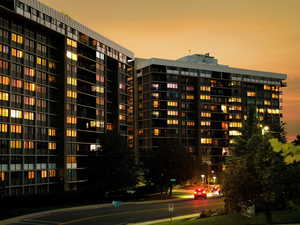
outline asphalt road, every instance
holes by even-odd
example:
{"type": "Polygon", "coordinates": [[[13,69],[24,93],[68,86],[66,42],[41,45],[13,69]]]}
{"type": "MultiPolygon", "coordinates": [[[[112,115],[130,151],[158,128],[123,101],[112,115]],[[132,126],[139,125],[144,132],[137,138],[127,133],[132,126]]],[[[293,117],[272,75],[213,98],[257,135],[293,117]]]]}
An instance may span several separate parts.
{"type": "Polygon", "coordinates": [[[125,203],[118,208],[115,208],[111,205],[87,207],[78,208],[73,210],[55,212],[51,212],[41,215],[28,218],[23,218],[17,221],[10,223],[10,225],[65,225],[69,224],[73,225],[77,225],[81,224],[86,225],[126,225],[131,223],[135,223],[148,221],[167,218],[169,217],[169,204],[174,204],[174,211],[173,216],[179,216],[196,213],[200,212],[201,209],[208,209],[223,208],[223,200],[217,199],[202,200],[180,199],[179,200],[155,202],[147,202],[125,203]]]}

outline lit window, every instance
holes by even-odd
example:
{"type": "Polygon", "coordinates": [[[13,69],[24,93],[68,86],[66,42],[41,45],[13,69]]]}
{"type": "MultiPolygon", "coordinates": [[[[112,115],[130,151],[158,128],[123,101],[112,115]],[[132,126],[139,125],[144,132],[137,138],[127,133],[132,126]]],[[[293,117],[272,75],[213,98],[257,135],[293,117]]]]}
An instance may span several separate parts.
{"type": "Polygon", "coordinates": [[[24,104],[34,106],[35,104],[35,98],[31,97],[24,97],[24,104]]]}
{"type": "Polygon", "coordinates": [[[56,175],[56,170],[54,169],[50,170],[48,170],[48,176],[51,177],[55,177],[56,175]]]}
{"type": "Polygon", "coordinates": [[[5,85],[9,85],[10,83],[10,78],[5,76],[0,76],[0,84],[5,85]]]}
{"type": "Polygon", "coordinates": [[[152,104],[154,108],[158,108],[159,106],[159,102],[157,101],[153,101],[153,104],[152,104]]]}
{"type": "Polygon", "coordinates": [[[28,179],[34,179],[35,177],[35,172],[33,171],[28,171],[28,176],[27,174],[28,179]]]}
{"type": "Polygon", "coordinates": [[[126,110],[126,106],[123,104],[119,104],[119,109],[122,110],[126,110]]]}
{"type": "Polygon", "coordinates": [[[48,136],[56,136],[56,129],[50,128],[48,130],[48,136]]]}
{"type": "Polygon", "coordinates": [[[11,118],[22,118],[22,111],[18,110],[11,110],[10,113],[11,118]]]}
{"type": "Polygon", "coordinates": [[[234,130],[230,130],[229,133],[230,136],[238,136],[242,135],[240,131],[234,130]]]}
{"type": "Polygon", "coordinates": [[[187,95],[186,98],[188,100],[194,100],[194,95],[187,95]]]}
{"type": "Polygon", "coordinates": [[[171,110],[167,111],[168,116],[178,116],[178,111],[169,111],[171,110]]]}
{"type": "Polygon", "coordinates": [[[201,126],[210,126],[211,124],[211,122],[209,121],[202,121],[200,122],[201,126]]]}
{"type": "Polygon", "coordinates": [[[264,90],[271,90],[271,86],[269,85],[264,85],[264,90]]]}
{"type": "Polygon", "coordinates": [[[77,118],[74,116],[68,116],[67,119],[67,123],[70,124],[76,124],[77,122],[77,118]]]}
{"type": "Polygon", "coordinates": [[[211,113],[207,112],[201,112],[201,117],[205,117],[210,118],[211,117],[211,113]]]}
{"type": "Polygon", "coordinates": [[[4,101],[8,101],[9,99],[9,94],[5,92],[0,92],[0,100],[4,101]]]}
{"type": "Polygon", "coordinates": [[[230,122],[229,125],[229,127],[241,128],[242,127],[242,123],[240,122],[230,122]]]}
{"type": "Polygon", "coordinates": [[[167,124],[170,125],[178,125],[178,120],[167,120],[167,124]]]}
{"type": "Polygon", "coordinates": [[[67,84],[75,86],[77,86],[77,79],[72,77],[67,77],[67,84]]]}
{"type": "Polygon", "coordinates": [[[24,119],[29,120],[34,120],[34,113],[30,112],[24,112],[24,119]]]}
{"type": "Polygon", "coordinates": [[[31,77],[34,77],[35,75],[35,70],[31,68],[24,67],[24,75],[31,77]]]}
{"type": "Polygon", "coordinates": [[[8,125],[6,124],[0,124],[0,133],[7,133],[8,131],[8,125]]]}
{"type": "Polygon", "coordinates": [[[4,172],[0,172],[0,181],[4,181],[5,179],[5,173],[4,172]]]}
{"type": "Polygon", "coordinates": [[[77,42],[68,38],[67,39],[67,45],[72,47],[77,48],[77,42]]]}
{"type": "Polygon", "coordinates": [[[195,122],[193,121],[187,121],[186,124],[187,126],[191,126],[194,127],[195,126],[195,122]]]}
{"type": "Polygon", "coordinates": [[[68,58],[74,61],[77,61],[78,59],[78,57],[76,53],[72,53],[71,51],[67,51],[66,55],[67,57],[68,58]]]}
{"type": "Polygon", "coordinates": [[[240,106],[229,106],[229,111],[241,111],[242,109],[242,107],[240,106]]]}
{"type": "Polygon", "coordinates": [[[9,109],[5,108],[0,108],[0,117],[8,117],[9,115],[9,109]]]}
{"type": "Polygon", "coordinates": [[[23,44],[23,37],[20,35],[19,35],[12,33],[11,38],[12,41],[18,43],[19,44],[23,44]]]}
{"type": "Polygon", "coordinates": [[[41,173],[41,178],[47,178],[47,170],[42,170],[41,173]]]}
{"type": "Polygon", "coordinates": [[[126,120],[126,116],[124,115],[119,115],[119,120],[123,120],[122,121],[126,120]]]}
{"type": "Polygon", "coordinates": [[[159,88],[159,84],[153,83],[152,86],[152,88],[158,90],[159,88]]]}
{"type": "Polygon", "coordinates": [[[10,125],[10,132],[13,133],[21,134],[22,132],[22,126],[20,125],[10,125]]]}
{"type": "Polygon", "coordinates": [[[228,100],[228,102],[234,102],[241,103],[241,98],[234,97],[230,97],[228,100]]]}
{"type": "Polygon", "coordinates": [[[152,97],[155,98],[159,98],[159,93],[152,93],[152,97]]]}
{"type": "Polygon", "coordinates": [[[68,90],[67,93],[67,97],[76,99],[77,97],[77,92],[76,91],[72,91],[68,90]]]}
{"type": "Polygon", "coordinates": [[[56,150],[56,143],[53,142],[49,142],[48,145],[48,149],[51,150],[56,150]]]}
{"type": "Polygon", "coordinates": [[[200,91],[209,91],[207,92],[211,91],[211,87],[209,86],[200,86],[200,91]]]}
{"type": "Polygon", "coordinates": [[[13,149],[21,149],[22,147],[22,142],[18,140],[11,140],[10,143],[10,148],[13,149]]]}
{"type": "Polygon", "coordinates": [[[34,142],[32,141],[24,141],[24,149],[34,149],[34,142]]]}
{"type": "Polygon", "coordinates": [[[269,105],[267,106],[271,105],[271,102],[269,100],[264,100],[264,105],[269,105]]]}
{"type": "Polygon", "coordinates": [[[255,97],[256,95],[256,93],[254,92],[247,92],[247,96],[250,97],[255,97]]]}
{"type": "Polygon", "coordinates": [[[176,107],[178,106],[178,103],[175,101],[168,101],[167,104],[167,106],[176,107]]]}
{"type": "Polygon", "coordinates": [[[159,111],[153,111],[152,114],[153,116],[158,117],[159,117],[160,114],[159,111]]]}
{"type": "Polygon", "coordinates": [[[207,101],[211,100],[211,96],[207,95],[200,95],[200,99],[202,100],[206,100],[207,101]]]}
{"type": "Polygon", "coordinates": [[[212,139],[210,138],[201,138],[201,144],[212,144],[212,139]]]}
{"type": "Polygon", "coordinates": [[[153,132],[154,137],[155,136],[159,136],[160,132],[160,130],[158,129],[154,129],[153,132]]]}
{"type": "Polygon", "coordinates": [[[16,57],[17,58],[23,58],[23,51],[12,48],[11,51],[12,56],[16,57]]]}
{"type": "Polygon", "coordinates": [[[34,92],[36,89],[36,87],[34,83],[26,82],[24,82],[24,89],[30,91],[34,92]]]}
{"type": "Polygon", "coordinates": [[[71,137],[76,137],[77,135],[77,134],[76,130],[71,129],[67,129],[66,134],[66,136],[71,137]]]}
{"type": "Polygon", "coordinates": [[[178,84],[174,83],[167,83],[167,88],[173,89],[177,89],[178,88],[178,84]]]}
{"type": "Polygon", "coordinates": [[[273,92],[272,97],[274,99],[278,99],[279,97],[279,95],[278,94],[274,94],[273,92]]]}

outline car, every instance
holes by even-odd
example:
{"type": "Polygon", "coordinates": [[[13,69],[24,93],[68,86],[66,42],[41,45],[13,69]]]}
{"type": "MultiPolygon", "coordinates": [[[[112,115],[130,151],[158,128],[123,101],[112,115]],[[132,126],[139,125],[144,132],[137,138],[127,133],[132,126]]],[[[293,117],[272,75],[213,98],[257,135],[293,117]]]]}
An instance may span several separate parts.
{"type": "Polygon", "coordinates": [[[195,200],[200,199],[207,199],[207,191],[205,189],[199,188],[197,189],[195,189],[194,194],[194,198],[195,200]]]}

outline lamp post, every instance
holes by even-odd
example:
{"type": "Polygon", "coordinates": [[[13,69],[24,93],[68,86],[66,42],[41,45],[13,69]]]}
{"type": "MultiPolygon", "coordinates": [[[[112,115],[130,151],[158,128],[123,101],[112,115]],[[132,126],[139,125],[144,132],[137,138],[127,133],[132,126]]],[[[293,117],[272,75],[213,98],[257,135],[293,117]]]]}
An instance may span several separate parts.
{"type": "Polygon", "coordinates": [[[264,135],[271,129],[267,126],[264,126],[262,129],[262,135],[264,135]]]}
{"type": "Polygon", "coordinates": [[[203,173],[201,176],[202,180],[202,184],[204,184],[204,180],[205,176],[203,173]]]}

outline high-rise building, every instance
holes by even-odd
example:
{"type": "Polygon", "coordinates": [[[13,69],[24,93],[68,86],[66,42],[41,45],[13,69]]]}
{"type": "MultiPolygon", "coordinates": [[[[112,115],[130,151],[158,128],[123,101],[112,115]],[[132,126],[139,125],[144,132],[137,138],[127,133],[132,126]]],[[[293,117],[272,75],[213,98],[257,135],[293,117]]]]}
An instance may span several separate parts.
{"type": "Polygon", "coordinates": [[[267,115],[279,125],[281,116],[282,88],[286,85],[284,81],[288,76],[283,74],[240,69],[218,64],[217,60],[208,54],[204,55],[195,54],[175,60],[169,60],[153,58],[147,59],[136,59],[135,91],[136,103],[136,147],[140,155],[159,148],[161,142],[168,140],[179,140],[189,152],[194,153],[199,159],[209,165],[210,171],[220,171],[222,167],[222,158],[229,153],[229,146],[235,136],[241,135],[240,131],[250,106],[256,107],[260,121],[267,115]]]}
{"type": "Polygon", "coordinates": [[[75,190],[87,181],[88,153],[100,150],[102,133],[109,131],[115,131],[128,139],[129,146],[133,148],[133,66],[131,60],[134,56],[132,52],[75,21],[69,17],[35,0],[0,0],[0,187],[1,195],[9,196],[41,193],[55,191],[58,183],[62,184],[65,190],[75,190]]]}

